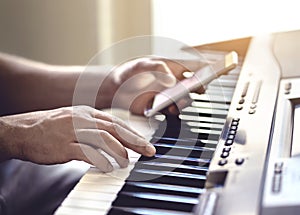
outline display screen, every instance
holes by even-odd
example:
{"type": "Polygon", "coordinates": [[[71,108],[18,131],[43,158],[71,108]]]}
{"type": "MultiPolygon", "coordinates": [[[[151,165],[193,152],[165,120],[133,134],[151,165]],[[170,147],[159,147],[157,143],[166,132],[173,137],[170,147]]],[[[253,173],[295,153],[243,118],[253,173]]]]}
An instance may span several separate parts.
{"type": "Polygon", "coordinates": [[[296,104],[295,106],[294,104],[294,109],[293,126],[293,131],[292,148],[292,154],[293,156],[298,155],[300,154],[300,104],[296,104]]]}

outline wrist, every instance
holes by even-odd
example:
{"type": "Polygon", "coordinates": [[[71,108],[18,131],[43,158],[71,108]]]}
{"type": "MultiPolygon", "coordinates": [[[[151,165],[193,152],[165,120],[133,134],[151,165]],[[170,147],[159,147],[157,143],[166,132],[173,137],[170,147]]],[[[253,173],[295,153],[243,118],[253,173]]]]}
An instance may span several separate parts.
{"type": "Polygon", "coordinates": [[[8,124],[5,119],[5,117],[0,117],[0,158],[1,161],[10,159],[15,158],[17,157],[14,149],[16,149],[16,147],[14,143],[14,139],[13,130],[8,124]]]}
{"type": "Polygon", "coordinates": [[[96,108],[100,109],[107,108],[111,108],[113,107],[113,103],[114,97],[119,87],[118,83],[116,81],[114,76],[114,72],[111,72],[104,76],[103,80],[98,87],[99,87],[95,105],[96,105],[96,108]]]}

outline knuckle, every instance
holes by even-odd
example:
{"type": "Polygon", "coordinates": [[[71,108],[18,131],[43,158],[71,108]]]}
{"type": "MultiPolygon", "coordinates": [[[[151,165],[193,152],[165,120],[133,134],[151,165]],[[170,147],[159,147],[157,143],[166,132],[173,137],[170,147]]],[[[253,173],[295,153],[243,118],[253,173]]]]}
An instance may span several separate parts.
{"type": "Polygon", "coordinates": [[[133,69],[139,71],[144,69],[145,67],[145,62],[146,61],[141,60],[137,61],[133,66],[133,69]]]}
{"type": "Polygon", "coordinates": [[[74,109],[77,113],[78,110],[79,112],[86,111],[84,112],[89,112],[93,110],[93,108],[87,105],[78,105],[80,106],[75,106],[74,109]]]}
{"type": "Polygon", "coordinates": [[[119,129],[120,129],[120,127],[116,122],[112,121],[113,122],[108,122],[108,125],[109,131],[115,131],[119,129]]]}
{"type": "Polygon", "coordinates": [[[166,65],[165,63],[161,61],[158,61],[154,64],[155,70],[160,71],[165,71],[167,66],[166,65]]]}
{"type": "Polygon", "coordinates": [[[104,130],[100,130],[99,133],[99,134],[102,138],[106,138],[110,136],[110,133],[108,131],[104,130]]]}
{"type": "Polygon", "coordinates": [[[121,130],[122,128],[122,126],[115,122],[110,123],[112,124],[112,127],[115,132],[116,130],[116,132],[121,130]]]}

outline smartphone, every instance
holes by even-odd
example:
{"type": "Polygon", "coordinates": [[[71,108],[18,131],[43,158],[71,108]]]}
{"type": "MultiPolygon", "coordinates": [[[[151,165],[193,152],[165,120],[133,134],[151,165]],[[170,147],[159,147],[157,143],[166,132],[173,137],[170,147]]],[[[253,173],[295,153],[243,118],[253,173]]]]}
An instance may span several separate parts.
{"type": "Polygon", "coordinates": [[[154,100],[151,108],[144,111],[144,116],[150,117],[172,104],[176,102],[180,99],[188,95],[189,93],[198,89],[202,86],[204,86],[208,84],[215,79],[222,75],[226,74],[237,66],[238,62],[238,56],[236,52],[232,51],[224,56],[224,58],[213,63],[203,67],[194,73],[192,77],[184,79],[185,80],[180,81],[173,87],[168,88],[157,94],[154,98],[154,100]]]}

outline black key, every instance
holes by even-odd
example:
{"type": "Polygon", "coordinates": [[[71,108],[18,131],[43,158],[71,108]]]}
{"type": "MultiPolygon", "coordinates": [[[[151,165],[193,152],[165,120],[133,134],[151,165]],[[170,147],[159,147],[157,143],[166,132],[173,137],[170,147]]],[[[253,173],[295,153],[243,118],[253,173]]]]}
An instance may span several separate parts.
{"type": "Polygon", "coordinates": [[[203,147],[212,148],[216,148],[217,142],[217,141],[209,143],[206,143],[202,141],[204,140],[189,138],[184,139],[180,138],[164,137],[162,137],[154,136],[152,140],[151,139],[151,143],[155,144],[156,143],[162,143],[178,145],[183,146],[192,146],[203,147]]]}
{"type": "Polygon", "coordinates": [[[200,194],[204,192],[204,189],[199,188],[195,188],[180,186],[171,185],[154,183],[144,182],[146,183],[140,182],[127,182],[123,187],[120,192],[138,192],[151,193],[162,194],[178,196],[184,196],[189,197],[198,198],[200,194]]]}
{"type": "Polygon", "coordinates": [[[173,185],[189,186],[194,187],[203,188],[205,183],[206,177],[207,176],[192,174],[181,173],[175,172],[161,171],[142,169],[133,169],[130,174],[126,181],[130,181],[158,183],[173,185]]]}
{"type": "Polygon", "coordinates": [[[178,211],[183,211],[188,212],[192,211],[194,206],[198,203],[198,198],[195,198],[178,196],[162,195],[164,194],[159,195],[150,193],[138,193],[124,192],[120,192],[117,199],[112,203],[113,206],[124,207],[128,207],[149,208],[162,209],[178,211]]]}
{"type": "Polygon", "coordinates": [[[148,157],[142,156],[141,157],[139,160],[139,162],[148,161],[148,162],[165,163],[181,164],[185,165],[196,166],[206,167],[209,165],[210,161],[210,159],[193,158],[189,157],[174,156],[168,155],[156,154],[156,155],[152,157],[148,157]]]}
{"type": "Polygon", "coordinates": [[[214,153],[214,150],[202,147],[192,147],[194,148],[188,147],[181,147],[176,145],[158,144],[154,144],[155,147],[158,154],[165,154],[178,156],[191,157],[209,159],[211,159],[214,153]]]}
{"type": "Polygon", "coordinates": [[[167,171],[172,172],[172,171],[176,172],[185,173],[202,175],[206,175],[208,168],[206,167],[196,166],[192,166],[180,164],[165,163],[157,162],[138,162],[135,167],[137,169],[145,169],[163,171],[167,171]]]}
{"type": "Polygon", "coordinates": [[[125,208],[124,209],[120,207],[119,208],[117,207],[113,207],[109,210],[108,215],[128,215],[141,214],[139,213],[135,213],[134,210],[129,210],[125,208]]]}
{"type": "Polygon", "coordinates": [[[192,213],[188,212],[176,211],[172,210],[158,209],[149,208],[133,207],[119,207],[113,206],[109,212],[108,214],[111,215],[192,215],[192,213]]]}

